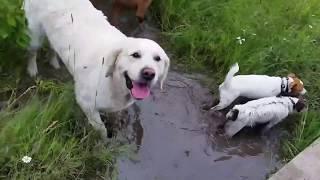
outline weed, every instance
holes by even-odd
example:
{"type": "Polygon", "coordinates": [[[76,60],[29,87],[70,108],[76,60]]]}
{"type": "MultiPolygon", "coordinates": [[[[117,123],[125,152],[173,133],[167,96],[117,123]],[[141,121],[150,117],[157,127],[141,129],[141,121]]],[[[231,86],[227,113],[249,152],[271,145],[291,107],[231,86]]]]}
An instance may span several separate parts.
{"type": "Polygon", "coordinates": [[[28,35],[26,19],[22,7],[23,0],[0,0],[1,5],[0,8],[0,60],[1,58],[0,65],[0,73],[3,68],[14,67],[19,64],[23,64],[26,53],[25,51],[29,41],[29,37],[28,35]]]}

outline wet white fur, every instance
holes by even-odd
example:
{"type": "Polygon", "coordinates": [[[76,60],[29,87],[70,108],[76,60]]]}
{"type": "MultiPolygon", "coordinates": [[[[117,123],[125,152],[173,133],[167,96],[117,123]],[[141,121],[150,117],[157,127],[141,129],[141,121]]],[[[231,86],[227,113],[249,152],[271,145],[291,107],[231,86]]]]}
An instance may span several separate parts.
{"type": "MultiPolygon", "coordinates": [[[[281,93],[281,89],[282,77],[275,77],[264,75],[241,75],[233,76],[240,70],[238,65],[236,62],[231,68],[226,76],[225,81],[219,86],[219,90],[220,98],[219,104],[210,109],[216,110],[220,110],[225,108],[231,104],[234,100],[240,96],[255,99],[267,97],[276,96],[281,93]]],[[[293,79],[289,77],[289,80],[288,84],[292,83],[293,79]]],[[[305,89],[301,94],[307,93],[305,89]]]]}
{"type": "Polygon", "coordinates": [[[227,119],[231,117],[234,109],[239,110],[239,113],[235,121],[228,121],[225,127],[225,131],[227,136],[231,137],[238,132],[245,126],[249,126],[253,127],[255,124],[262,123],[268,123],[265,128],[266,131],[271,128],[280,122],[287,117],[290,113],[296,112],[293,105],[292,101],[296,104],[299,99],[294,97],[266,97],[268,98],[263,98],[256,100],[250,101],[245,104],[241,105],[235,105],[226,115],[227,119]]]}
{"type": "MultiPolygon", "coordinates": [[[[51,46],[61,59],[68,70],[74,78],[76,99],[78,103],[86,115],[91,125],[102,133],[102,137],[105,138],[107,133],[103,123],[100,118],[99,111],[117,111],[125,108],[132,104],[134,100],[126,86],[123,74],[127,70],[129,77],[133,80],[138,80],[141,70],[146,67],[154,69],[156,74],[152,84],[153,85],[160,80],[161,85],[166,77],[169,66],[169,59],[165,52],[156,42],[146,39],[130,38],[126,36],[114,27],[110,25],[101,11],[96,10],[89,0],[26,0],[24,6],[29,26],[31,39],[30,50],[31,55],[28,66],[28,71],[31,76],[35,76],[38,72],[36,63],[37,51],[42,44],[42,40],[46,36],[49,41],[51,46]],[[142,55],[140,59],[135,59],[130,55],[134,52],[138,52],[142,55]],[[160,56],[161,61],[157,62],[153,59],[156,55],[160,56]],[[112,76],[104,77],[109,72],[113,72],[112,76]]],[[[59,68],[59,63],[55,55],[50,62],[55,68],[59,68]]]]}

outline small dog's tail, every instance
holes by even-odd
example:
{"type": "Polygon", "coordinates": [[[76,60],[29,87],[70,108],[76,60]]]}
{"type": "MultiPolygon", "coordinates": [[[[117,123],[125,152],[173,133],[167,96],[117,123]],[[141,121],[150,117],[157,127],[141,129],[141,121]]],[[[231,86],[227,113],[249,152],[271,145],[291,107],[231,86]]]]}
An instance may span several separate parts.
{"type": "Polygon", "coordinates": [[[235,121],[238,117],[239,113],[239,110],[237,109],[231,109],[227,114],[226,116],[227,120],[235,121]]]}
{"type": "Polygon", "coordinates": [[[230,69],[226,76],[224,81],[223,86],[227,87],[229,86],[234,75],[239,71],[239,67],[238,63],[235,63],[230,69]]]}

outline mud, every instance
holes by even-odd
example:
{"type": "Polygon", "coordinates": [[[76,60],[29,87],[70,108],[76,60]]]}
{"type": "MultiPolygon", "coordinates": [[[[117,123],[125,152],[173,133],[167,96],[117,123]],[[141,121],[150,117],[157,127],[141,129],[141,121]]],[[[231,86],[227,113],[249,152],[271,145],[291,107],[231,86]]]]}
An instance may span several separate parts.
{"type": "MultiPolygon", "coordinates": [[[[261,135],[259,128],[253,129],[246,129],[231,139],[226,138],[220,130],[221,126],[224,121],[224,114],[215,112],[206,111],[203,107],[211,103],[214,98],[209,89],[199,83],[207,78],[201,75],[187,74],[172,71],[169,75],[164,91],[155,88],[152,94],[148,99],[138,102],[122,113],[120,120],[122,133],[127,141],[136,146],[136,156],[133,160],[129,158],[123,158],[118,160],[119,175],[119,180],[211,180],[215,179],[220,180],[254,180],[265,179],[269,173],[281,165],[278,154],[279,152],[279,141],[284,131],[277,127],[273,129],[266,135],[261,135]]],[[[129,18],[126,16],[122,18],[122,25],[120,28],[124,33],[128,35],[136,29],[137,23],[133,13],[129,14],[129,18]]],[[[161,39],[154,28],[147,28],[136,36],[140,37],[144,37],[156,40],[161,39]]],[[[105,0],[94,0],[94,5],[99,9],[103,10],[107,15],[110,10],[109,1],[105,0]]]]}

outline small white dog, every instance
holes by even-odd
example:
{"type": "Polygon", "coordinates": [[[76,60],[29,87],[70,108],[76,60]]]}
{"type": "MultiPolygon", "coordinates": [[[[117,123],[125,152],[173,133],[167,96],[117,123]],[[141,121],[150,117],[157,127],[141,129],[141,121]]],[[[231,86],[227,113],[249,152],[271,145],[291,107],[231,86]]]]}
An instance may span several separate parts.
{"type": "MultiPolygon", "coordinates": [[[[51,46],[61,59],[74,79],[76,100],[86,115],[91,125],[96,129],[101,132],[103,138],[107,138],[107,131],[100,117],[99,111],[107,112],[118,111],[127,107],[132,104],[135,100],[140,100],[149,96],[150,92],[150,88],[158,82],[162,85],[167,75],[169,67],[169,59],[164,50],[155,42],[151,40],[134,38],[130,38],[126,36],[114,27],[110,25],[101,11],[96,10],[89,0],[25,0],[24,8],[28,21],[31,39],[30,49],[31,57],[29,60],[28,71],[31,76],[37,75],[37,65],[36,63],[37,51],[40,47],[45,36],[48,38],[51,46]]],[[[51,60],[51,64],[56,68],[59,68],[59,64],[56,54],[51,60]]]]}
{"type": "Polygon", "coordinates": [[[231,68],[227,74],[224,82],[219,86],[220,100],[219,104],[210,109],[216,110],[220,110],[225,108],[231,104],[234,100],[240,96],[255,99],[274,96],[282,95],[286,95],[295,96],[302,95],[306,93],[306,91],[301,80],[297,78],[294,74],[289,74],[288,77],[280,78],[282,77],[273,77],[265,75],[241,75],[233,76],[240,70],[238,65],[236,62],[231,68]]]}
{"type": "Polygon", "coordinates": [[[237,133],[246,126],[252,127],[256,124],[261,123],[268,123],[264,130],[268,130],[280,122],[284,119],[290,114],[296,112],[300,112],[305,109],[305,105],[304,100],[293,97],[269,97],[247,102],[246,104],[234,106],[227,114],[226,117],[228,121],[225,126],[225,132],[227,136],[231,137],[237,133]]]}

